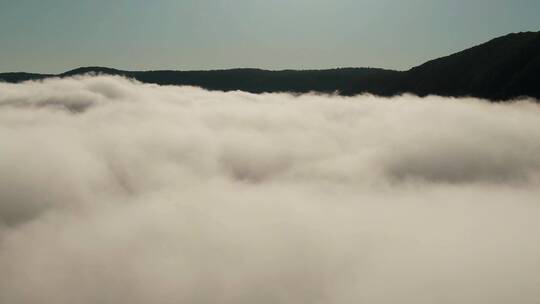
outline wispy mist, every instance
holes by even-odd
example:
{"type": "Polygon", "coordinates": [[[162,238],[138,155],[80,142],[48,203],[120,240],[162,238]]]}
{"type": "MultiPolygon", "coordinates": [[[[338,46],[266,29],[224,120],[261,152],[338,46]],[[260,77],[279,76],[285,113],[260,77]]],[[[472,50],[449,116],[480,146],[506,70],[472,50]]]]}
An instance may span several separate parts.
{"type": "Polygon", "coordinates": [[[346,98],[334,96],[211,92],[191,87],[164,87],[142,84],[117,77],[97,76],[0,85],[0,303],[84,303],[293,303],[427,303],[536,303],[540,297],[540,107],[532,101],[494,104],[479,100],[404,96],[390,99],[368,96],[346,98]]]}

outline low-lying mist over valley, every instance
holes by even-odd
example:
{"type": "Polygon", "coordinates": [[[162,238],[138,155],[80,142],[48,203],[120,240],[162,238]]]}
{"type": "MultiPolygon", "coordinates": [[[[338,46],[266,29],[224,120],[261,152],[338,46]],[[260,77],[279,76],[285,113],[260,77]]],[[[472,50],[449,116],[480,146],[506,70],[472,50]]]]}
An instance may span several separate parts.
{"type": "Polygon", "coordinates": [[[540,298],[540,234],[540,105],[532,98],[497,104],[473,98],[418,97],[406,94],[387,99],[371,95],[345,96],[317,94],[253,93],[209,91],[196,87],[147,84],[117,76],[78,76],[0,85],[0,302],[57,304],[80,303],[250,303],[415,303],[453,303],[476,304],[537,303],[540,298]]]}

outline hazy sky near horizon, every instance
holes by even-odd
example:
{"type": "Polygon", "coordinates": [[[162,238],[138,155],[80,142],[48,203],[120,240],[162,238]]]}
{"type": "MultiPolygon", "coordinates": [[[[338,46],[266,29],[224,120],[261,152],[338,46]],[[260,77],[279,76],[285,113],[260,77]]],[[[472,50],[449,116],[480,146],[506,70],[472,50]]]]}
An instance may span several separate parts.
{"type": "Polygon", "coordinates": [[[84,1],[62,0],[0,0],[0,72],[21,71],[57,73],[81,66],[99,65],[123,69],[180,69],[185,70],[242,67],[256,67],[270,69],[295,69],[368,66],[397,69],[406,69],[431,59],[449,54],[511,32],[540,30],[540,1],[536,0],[265,0],[154,0],[91,0],[84,1]]]}

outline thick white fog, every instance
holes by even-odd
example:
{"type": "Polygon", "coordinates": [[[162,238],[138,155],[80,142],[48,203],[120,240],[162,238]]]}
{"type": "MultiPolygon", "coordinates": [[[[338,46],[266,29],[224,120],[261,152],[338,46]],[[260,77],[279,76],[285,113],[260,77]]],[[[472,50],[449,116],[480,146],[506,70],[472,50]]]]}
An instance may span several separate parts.
{"type": "Polygon", "coordinates": [[[242,304],[263,303],[476,304],[539,303],[540,291],[540,106],[530,100],[496,105],[480,100],[405,96],[389,99],[370,96],[351,97],[210,92],[192,87],[165,87],[143,84],[116,77],[100,76],[0,85],[0,304],[130,303],[227,303],[242,304]]]}

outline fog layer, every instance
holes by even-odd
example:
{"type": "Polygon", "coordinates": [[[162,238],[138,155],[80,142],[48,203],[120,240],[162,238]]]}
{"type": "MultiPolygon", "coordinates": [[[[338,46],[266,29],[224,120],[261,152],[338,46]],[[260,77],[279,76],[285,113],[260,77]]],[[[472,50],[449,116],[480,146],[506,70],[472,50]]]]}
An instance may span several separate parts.
{"type": "Polygon", "coordinates": [[[191,87],[165,87],[143,84],[116,77],[97,76],[0,85],[0,303],[42,303],[46,304],[91,303],[236,303],[353,303],[386,304],[453,303],[476,304],[538,303],[540,291],[540,106],[529,100],[496,105],[480,100],[405,96],[389,99],[370,96],[352,97],[211,92],[191,87]]]}

